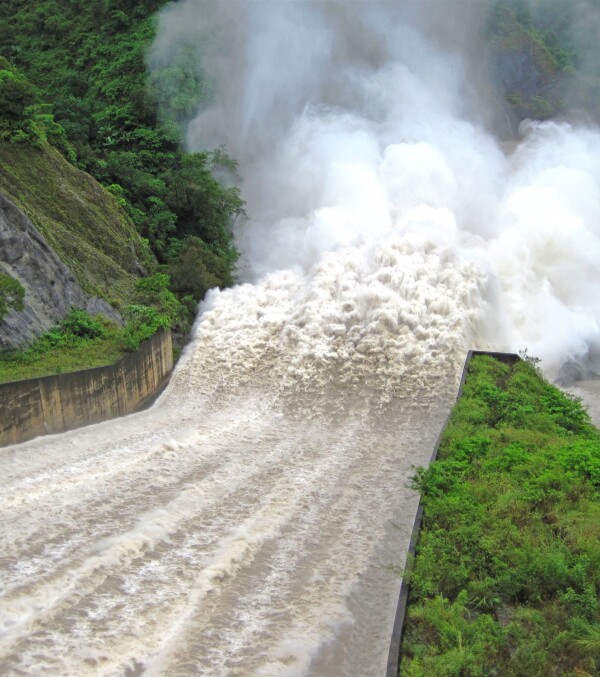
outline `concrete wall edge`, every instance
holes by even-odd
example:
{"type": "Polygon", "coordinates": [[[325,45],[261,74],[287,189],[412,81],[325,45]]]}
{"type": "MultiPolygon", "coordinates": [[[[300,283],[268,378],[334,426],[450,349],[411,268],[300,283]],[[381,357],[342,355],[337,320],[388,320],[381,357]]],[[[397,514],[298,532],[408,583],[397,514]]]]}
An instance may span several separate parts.
{"type": "MultiPolygon", "coordinates": [[[[392,631],[386,671],[386,677],[398,677],[400,666],[400,648],[402,639],[410,589],[410,585],[403,576],[398,601],[396,614],[392,631]]],[[[514,363],[520,360],[520,356],[514,353],[510,353],[476,350],[469,350],[465,360],[457,393],[456,402],[460,399],[466,382],[470,361],[474,355],[487,355],[506,362],[514,363]]],[[[407,557],[414,557],[416,552],[416,546],[423,516],[423,507],[421,501],[419,501],[411,534],[407,557]]],[[[452,411],[451,409],[444,423],[436,441],[429,463],[430,464],[436,460],[442,439],[449,422],[452,411]]]]}
{"type": "Polygon", "coordinates": [[[170,331],[162,329],[143,342],[135,352],[127,354],[115,363],[104,366],[0,384],[0,447],[23,442],[47,434],[63,432],[136,412],[150,405],[168,382],[173,368],[172,338],[170,331]]]}

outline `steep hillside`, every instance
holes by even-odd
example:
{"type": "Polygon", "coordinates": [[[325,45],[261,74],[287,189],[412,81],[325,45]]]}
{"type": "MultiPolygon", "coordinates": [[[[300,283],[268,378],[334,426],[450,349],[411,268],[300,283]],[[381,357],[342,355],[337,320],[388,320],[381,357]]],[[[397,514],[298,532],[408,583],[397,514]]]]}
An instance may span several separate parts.
{"type": "Polygon", "coordinates": [[[115,310],[105,301],[86,294],[77,283],[68,267],[64,264],[24,213],[9,200],[0,194],[0,349],[18,348],[33,341],[36,337],[63,319],[72,308],[81,308],[93,314],[100,313],[114,319],[119,319],[115,310]]]}
{"type": "Polygon", "coordinates": [[[598,67],[600,56],[597,36],[600,29],[600,4],[594,1],[580,0],[545,0],[541,2],[522,0],[496,0],[491,8],[485,38],[489,64],[489,74],[510,128],[501,132],[515,133],[520,121],[526,118],[542,120],[558,117],[600,121],[600,77],[598,67]]]}
{"type": "Polygon", "coordinates": [[[103,298],[116,307],[130,301],[135,281],[143,271],[143,264],[151,255],[115,197],[89,175],[68,163],[58,151],[46,144],[36,147],[22,143],[0,142],[0,192],[14,202],[28,217],[48,243],[72,272],[77,282],[86,293],[103,298]]]}
{"type": "Polygon", "coordinates": [[[527,117],[543,120],[550,117],[564,109],[563,96],[568,75],[565,66],[568,61],[567,55],[551,49],[548,41],[535,26],[532,18],[525,17],[504,3],[498,3],[490,18],[489,31],[489,46],[491,57],[491,76],[496,88],[505,99],[505,103],[516,123],[527,117]]]}
{"type": "MultiPolygon", "coordinates": [[[[23,0],[4,0],[0,5],[0,55],[33,85],[37,108],[55,120],[65,137],[61,147],[74,163],[107,187],[112,186],[139,233],[148,241],[159,262],[180,268],[179,256],[193,261],[193,268],[206,268],[221,287],[231,284],[237,255],[230,236],[231,221],[243,213],[243,204],[236,189],[214,179],[215,170],[231,175],[234,165],[223,152],[186,154],[182,147],[182,125],[199,108],[208,89],[191,58],[183,58],[176,68],[156,69],[150,77],[144,60],[155,35],[156,11],[166,4],[165,0],[106,0],[95,2],[44,0],[34,3],[23,0]],[[199,238],[206,247],[196,247],[199,238]]],[[[206,289],[198,290],[198,298],[206,289]]]]}

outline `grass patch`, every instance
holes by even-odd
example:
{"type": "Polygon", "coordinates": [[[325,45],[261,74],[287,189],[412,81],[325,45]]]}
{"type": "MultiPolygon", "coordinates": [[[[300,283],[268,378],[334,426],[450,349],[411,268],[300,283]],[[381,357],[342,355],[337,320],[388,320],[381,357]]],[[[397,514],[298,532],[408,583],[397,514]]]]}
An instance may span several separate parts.
{"type": "Polygon", "coordinates": [[[28,349],[21,351],[0,351],[0,383],[15,381],[103,366],[115,363],[128,352],[136,350],[141,342],[152,335],[160,328],[170,326],[169,319],[152,307],[137,305],[126,307],[127,323],[122,327],[102,316],[91,317],[85,310],[72,310],[60,324],[38,337],[28,349]]]}
{"type": "Polygon", "coordinates": [[[417,472],[413,484],[421,492],[424,514],[415,560],[409,573],[410,597],[401,654],[401,675],[408,677],[429,675],[502,676],[594,675],[600,672],[600,435],[579,403],[545,381],[533,365],[525,361],[509,366],[487,356],[475,356],[471,362],[463,394],[452,413],[434,464],[417,472]]]}

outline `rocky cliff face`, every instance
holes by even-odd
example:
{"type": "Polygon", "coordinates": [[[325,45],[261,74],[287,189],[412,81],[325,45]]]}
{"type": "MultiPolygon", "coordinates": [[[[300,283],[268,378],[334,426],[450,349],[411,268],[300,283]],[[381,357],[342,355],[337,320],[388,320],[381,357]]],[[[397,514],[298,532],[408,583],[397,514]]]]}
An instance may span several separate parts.
{"type": "Polygon", "coordinates": [[[47,330],[66,316],[72,307],[86,308],[92,314],[101,313],[118,320],[119,314],[105,301],[86,294],[76,282],[69,269],[58,257],[24,213],[4,196],[0,194],[0,272],[6,273],[19,280],[26,291],[24,300],[25,308],[21,313],[11,310],[0,324],[0,349],[13,348],[29,343],[38,335],[47,330]]]}
{"type": "Polygon", "coordinates": [[[66,266],[81,289],[89,295],[103,298],[115,308],[132,302],[135,283],[144,270],[142,261],[148,252],[134,226],[113,196],[89,175],[73,166],[57,151],[44,143],[35,147],[22,143],[11,143],[0,140],[0,192],[25,214],[51,249],[66,266]]]}
{"type": "Polygon", "coordinates": [[[567,87],[568,73],[545,41],[544,34],[531,23],[523,23],[514,9],[499,3],[491,17],[487,44],[488,76],[499,98],[496,103],[505,115],[499,117],[499,127],[496,131],[503,137],[515,137],[521,121],[527,118],[545,120],[565,111],[565,94],[567,87]]]}

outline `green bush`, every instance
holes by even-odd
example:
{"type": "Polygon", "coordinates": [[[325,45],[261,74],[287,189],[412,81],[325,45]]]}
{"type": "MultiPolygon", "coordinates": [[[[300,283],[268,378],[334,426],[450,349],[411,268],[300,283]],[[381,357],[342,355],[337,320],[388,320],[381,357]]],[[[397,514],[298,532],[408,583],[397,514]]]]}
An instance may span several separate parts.
{"type": "MultiPolygon", "coordinates": [[[[34,88],[24,75],[16,72],[11,68],[0,68],[0,119],[12,123],[20,122],[26,119],[26,112],[28,108],[34,104],[36,96],[34,88]]],[[[4,59],[1,65],[7,66],[7,62],[4,59]]]]}
{"type": "Polygon", "coordinates": [[[435,461],[428,469],[418,469],[412,483],[421,492],[424,514],[416,555],[409,574],[411,588],[401,656],[401,675],[501,675],[598,674],[600,668],[598,641],[600,622],[600,434],[580,404],[545,381],[530,358],[510,366],[483,355],[472,359],[462,397],[453,410],[435,461]]]}
{"type": "Polygon", "coordinates": [[[126,349],[132,351],[137,350],[141,342],[150,337],[157,331],[162,328],[169,328],[171,324],[170,318],[166,315],[162,314],[157,308],[138,304],[129,304],[122,310],[127,321],[123,331],[123,337],[126,349]]]}
{"type": "Polygon", "coordinates": [[[61,324],[61,331],[64,335],[77,337],[87,339],[97,338],[106,334],[106,329],[97,317],[92,317],[85,310],[79,309],[72,309],[61,324]]]}

